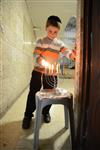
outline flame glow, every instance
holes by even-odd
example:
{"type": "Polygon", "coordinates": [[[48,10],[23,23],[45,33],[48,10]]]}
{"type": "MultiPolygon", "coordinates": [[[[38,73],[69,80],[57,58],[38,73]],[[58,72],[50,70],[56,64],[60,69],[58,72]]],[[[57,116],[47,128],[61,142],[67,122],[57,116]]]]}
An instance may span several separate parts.
{"type": "Polygon", "coordinates": [[[47,61],[43,60],[42,60],[41,64],[46,67],[49,67],[50,65],[47,61]]]}

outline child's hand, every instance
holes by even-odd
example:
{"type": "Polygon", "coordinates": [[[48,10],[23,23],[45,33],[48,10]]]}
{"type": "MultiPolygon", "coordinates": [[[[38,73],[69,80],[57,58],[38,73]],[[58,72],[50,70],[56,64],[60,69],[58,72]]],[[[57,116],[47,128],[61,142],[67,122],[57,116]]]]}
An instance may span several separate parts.
{"type": "Polygon", "coordinates": [[[76,50],[75,49],[71,51],[73,52],[70,54],[70,58],[75,61],[76,59],[76,50]]]}
{"type": "Polygon", "coordinates": [[[63,47],[60,52],[63,53],[68,50],[66,49],[68,48],[63,47]]]}

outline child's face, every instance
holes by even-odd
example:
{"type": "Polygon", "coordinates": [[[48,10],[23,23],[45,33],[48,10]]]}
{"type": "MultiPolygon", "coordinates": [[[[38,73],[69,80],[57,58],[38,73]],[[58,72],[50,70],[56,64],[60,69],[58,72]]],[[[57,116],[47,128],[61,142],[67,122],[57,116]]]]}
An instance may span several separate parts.
{"type": "Polygon", "coordinates": [[[51,25],[46,28],[47,34],[47,36],[51,39],[52,39],[56,38],[59,32],[59,28],[58,28],[54,26],[51,25]]]}

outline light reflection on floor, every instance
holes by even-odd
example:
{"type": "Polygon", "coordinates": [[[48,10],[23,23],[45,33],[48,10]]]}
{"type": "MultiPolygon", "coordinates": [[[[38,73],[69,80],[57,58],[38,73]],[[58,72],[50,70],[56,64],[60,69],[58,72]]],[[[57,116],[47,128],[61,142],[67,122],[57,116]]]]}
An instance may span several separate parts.
{"type": "MultiPolygon", "coordinates": [[[[28,88],[17,100],[13,105],[7,112],[5,116],[2,118],[1,122],[2,124],[0,130],[1,134],[0,139],[0,146],[1,150],[32,150],[33,144],[33,138],[34,128],[33,130],[34,123],[34,119],[33,117],[31,128],[28,130],[23,130],[22,131],[21,126],[23,115],[24,109],[25,107],[26,99],[28,92],[28,88]]],[[[40,150],[71,150],[70,139],[70,134],[69,130],[65,130],[64,127],[64,123],[63,106],[61,105],[53,105],[51,108],[50,112],[52,118],[51,123],[48,124],[42,123],[40,130],[40,150]]],[[[72,79],[59,78],[58,87],[60,87],[64,88],[73,93],[74,91],[74,78],[72,79]]]]}

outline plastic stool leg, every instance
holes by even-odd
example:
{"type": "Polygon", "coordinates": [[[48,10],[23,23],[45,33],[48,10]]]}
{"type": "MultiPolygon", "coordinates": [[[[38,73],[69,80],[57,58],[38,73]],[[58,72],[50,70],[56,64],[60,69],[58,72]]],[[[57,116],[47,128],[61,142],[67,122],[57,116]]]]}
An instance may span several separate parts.
{"type": "Polygon", "coordinates": [[[38,103],[36,113],[36,115],[34,127],[34,139],[33,150],[38,150],[39,144],[39,132],[41,121],[42,111],[41,104],[38,103]]]}
{"type": "Polygon", "coordinates": [[[64,110],[65,122],[65,128],[68,129],[68,109],[66,105],[64,105],[64,110]]]}
{"type": "Polygon", "coordinates": [[[75,144],[75,131],[74,120],[74,116],[73,107],[72,103],[69,103],[69,112],[70,126],[71,138],[72,146],[72,150],[74,150],[75,144]]]}

